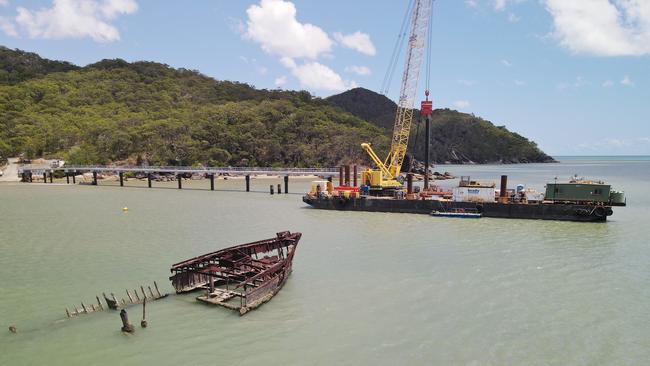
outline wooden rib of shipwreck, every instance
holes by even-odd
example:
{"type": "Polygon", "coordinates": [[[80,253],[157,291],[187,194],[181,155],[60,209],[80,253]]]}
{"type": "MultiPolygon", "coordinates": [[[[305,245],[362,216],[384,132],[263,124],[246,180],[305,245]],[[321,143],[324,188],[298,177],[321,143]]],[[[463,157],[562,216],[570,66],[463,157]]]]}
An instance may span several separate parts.
{"type": "MultiPolygon", "coordinates": [[[[124,299],[118,300],[112,292],[109,298],[104,292],[102,295],[106,304],[108,309],[113,310],[119,310],[134,305],[142,304],[145,300],[150,301],[155,301],[167,297],[168,295],[159,291],[157,283],[154,281],[155,293],[150,286],[147,286],[148,290],[148,294],[145,290],[144,286],[140,286],[141,296],[136,288],[131,293],[127,288],[126,292],[128,299],[124,299]]],[[[81,302],[81,309],[74,305],[73,310],[65,309],[66,315],[69,318],[82,315],[107,310],[102,303],[99,296],[96,296],[97,306],[93,303],[84,304],[84,302],[81,302]]]]}
{"type": "Polygon", "coordinates": [[[268,239],[235,246],[203,255],[174,264],[171,268],[172,275],[170,279],[177,293],[184,293],[199,289],[206,289],[205,294],[198,296],[197,300],[210,304],[218,305],[237,311],[242,315],[268,301],[280,290],[285,283],[292,270],[292,262],[301,234],[284,231],[276,234],[275,238],[268,239]]]}

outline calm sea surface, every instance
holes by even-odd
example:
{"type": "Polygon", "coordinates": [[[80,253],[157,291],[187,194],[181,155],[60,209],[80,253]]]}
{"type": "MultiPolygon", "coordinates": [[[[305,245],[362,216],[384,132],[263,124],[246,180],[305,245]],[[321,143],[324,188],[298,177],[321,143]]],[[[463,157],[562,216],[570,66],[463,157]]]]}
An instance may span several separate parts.
{"type": "MultiPolygon", "coordinates": [[[[209,181],[184,182],[189,189],[176,190],[174,183],[154,183],[159,189],[142,188],[147,182],[127,181],[128,188],[118,188],[115,183],[100,182],[100,186],[0,184],[0,365],[207,365],[642,365],[650,362],[650,157],[561,158],[561,164],[489,166],[440,166],[437,170],[493,181],[507,173],[512,188],[519,182],[539,189],[556,177],[562,182],[574,174],[605,180],[627,194],[628,207],[618,209],[606,224],[487,219],[473,220],[435,218],[422,215],[336,212],[307,209],[298,193],[307,189],[308,181],[290,181],[293,194],[269,196],[268,185],[281,180],[253,180],[253,193],[243,193],[243,180],[217,181],[218,192],[208,191],[209,181]],[[171,297],[147,305],[148,329],[137,328],[134,335],[122,335],[117,312],[103,312],[65,321],[64,309],[106,292],[125,297],[124,289],[157,282],[166,292],[173,292],[168,280],[171,263],[231,245],[270,237],[282,230],[303,232],[294,263],[294,272],[284,289],[270,302],[243,317],[224,309],[196,303],[193,295],[171,297]],[[6,327],[15,323],[19,334],[10,334],[6,327]]],[[[139,324],[140,307],[129,310],[132,323],[139,324]]]]}

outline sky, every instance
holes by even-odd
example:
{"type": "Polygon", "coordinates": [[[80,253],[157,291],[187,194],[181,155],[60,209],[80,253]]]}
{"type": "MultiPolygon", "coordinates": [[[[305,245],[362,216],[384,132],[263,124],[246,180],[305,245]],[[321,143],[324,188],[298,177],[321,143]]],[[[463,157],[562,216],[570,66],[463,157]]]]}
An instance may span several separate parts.
{"type": "MultiPolygon", "coordinates": [[[[508,128],[536,142],[546,152],[552,155],[650,155],[650,0],[435,0],[433,10],[430,81],[429,89],[436,108],[450,108],[476,115],[508,128]]],[[[156,61],[178,68],[194,69],[217,79],[245,82],[258,88],[307,90],[316,96],[325,97],[357,86],[380,92],[409,0],[367,0],[203,0],[181,1],[159,0],[0,0],[0,45],[37,53],[46,58],[69,61],[82,66],[107,58],[156,61]]],[[[403,61],[400,61],[386,96],[397,101],[403,61]]],[[[424,99],[424,72],[419,85],[418,98],[424,99]]]]}

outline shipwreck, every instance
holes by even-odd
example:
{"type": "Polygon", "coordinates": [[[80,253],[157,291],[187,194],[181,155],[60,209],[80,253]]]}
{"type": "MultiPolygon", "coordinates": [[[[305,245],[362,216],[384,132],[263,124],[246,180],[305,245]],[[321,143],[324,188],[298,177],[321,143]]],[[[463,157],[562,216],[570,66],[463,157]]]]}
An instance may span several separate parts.
{"type": "Polygon", "coordinates": [[[283,286],[287,280],[292,270],[292,262],[301,234],[285,231],[276,234],[274,238],[234,246],[199,256],[175,264],[170,268],[173,274],[170,278],[172,285],[178,294],[199,290],[205,290],[204,294],[197,297],[199,301],[210,304],[218,305],[237,311],[242,315],[270,300],[283,286]]]}

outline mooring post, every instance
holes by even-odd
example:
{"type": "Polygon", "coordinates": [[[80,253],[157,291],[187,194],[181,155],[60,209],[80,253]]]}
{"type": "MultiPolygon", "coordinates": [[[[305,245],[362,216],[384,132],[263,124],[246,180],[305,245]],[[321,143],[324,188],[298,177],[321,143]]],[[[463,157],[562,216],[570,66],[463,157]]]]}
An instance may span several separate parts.
{"type": "Polygon", "coordinates": [[[353,168],[353,179],[354,187],[357,187],[358,185],[358,170],[357,165],[354,165],[353,168]]]}
{"type": "Polygon", "coordinates": [[[122,187],[124,186],[123,177],[124,179],[123,175],[123,172],[119,172],[119,176],[120,186],[122,187]]]}
{"type": "Polygon", "coordinates": [[[345,186],[350,186],[350,165],[345,165],[345,186]]]}
{"type": "Polygon", "coordinates": [[[281,188],[281,184],[278,183],[277,186],[277,190],[278,194],[281,194],[282,192],[281,188]]]}
{"type": "Polygon", "coordinates": [[[284,190],[285,194],[288,194],[289,175],[285,175],[284,180],[284,190]]]}
{"type": "Polygon", "coordinates": [[[181,174],[177,174],[178,185],[178,189],[182,189],[182,176],[181,174]]]}
{"type": "Polygon", "coordinates": [[[70,177],[69,172],[66,172],[66,184],[70,184],[70,177]]]}
{"type": "Polygon", "coordinates": [[[50,183],[53,183],[53,172],[51,172],[53,171],[49,172],[49,177],[50,183]]]}
{"type": "Polygon", "coordinates": [[[147,176],[148,184],[148,188],[152,188],[152,177],[151,173],[148,173],[147,176]]]}
{"type": "Polygon", "coordinates": [[[344,167],[342,166],[340,166],[339,171],[339,186],[343,186],[344,184],[344,167]]]}
{"type": "Polygon", "coordinates": [[[210,174],[209,176],[210,180],[210,187],[211,191],[214,191],[215,189],[215,184],[214,186],[215,180],[215,176],[214,174],[210,174]]]}
{"type": "Polygon", "coordinates": [[[128,319],[128,315],[125,309],[120,310],[120,315],[122,323],[122,327],[121,329],[123,332],[132,333],[134,332],[134,328],[132,324],[130,324],[128,319]]]}
{"type": "Polygon", "coordinates": [[[93,180],[92,185],[96,186],[98,185],[97,180],[97,172],[95,171],[92,172],[93,176],[93,180]]]}
{"type": "Polygon", "coordinates": [[[73,184],[76,184],[76,176],[77,172],[75,171],[74,170],[72,177],[73,184]]]}
{"type": "Polygon", "coordinates": [[[44,172],[43,175],[43,183],[47,183],[47,173],[44,172]]]}
{"type": "Polygon", "coordinates": [[[246,192],[250,192],[250,175],[246,175],[245,177],[246,185],[246,192]]]}
{"type": "Polygon", "coordinates": [[[273,195],[274,193],[274,188],[272,184],[270,186],[270,194],[273,195]]]}

